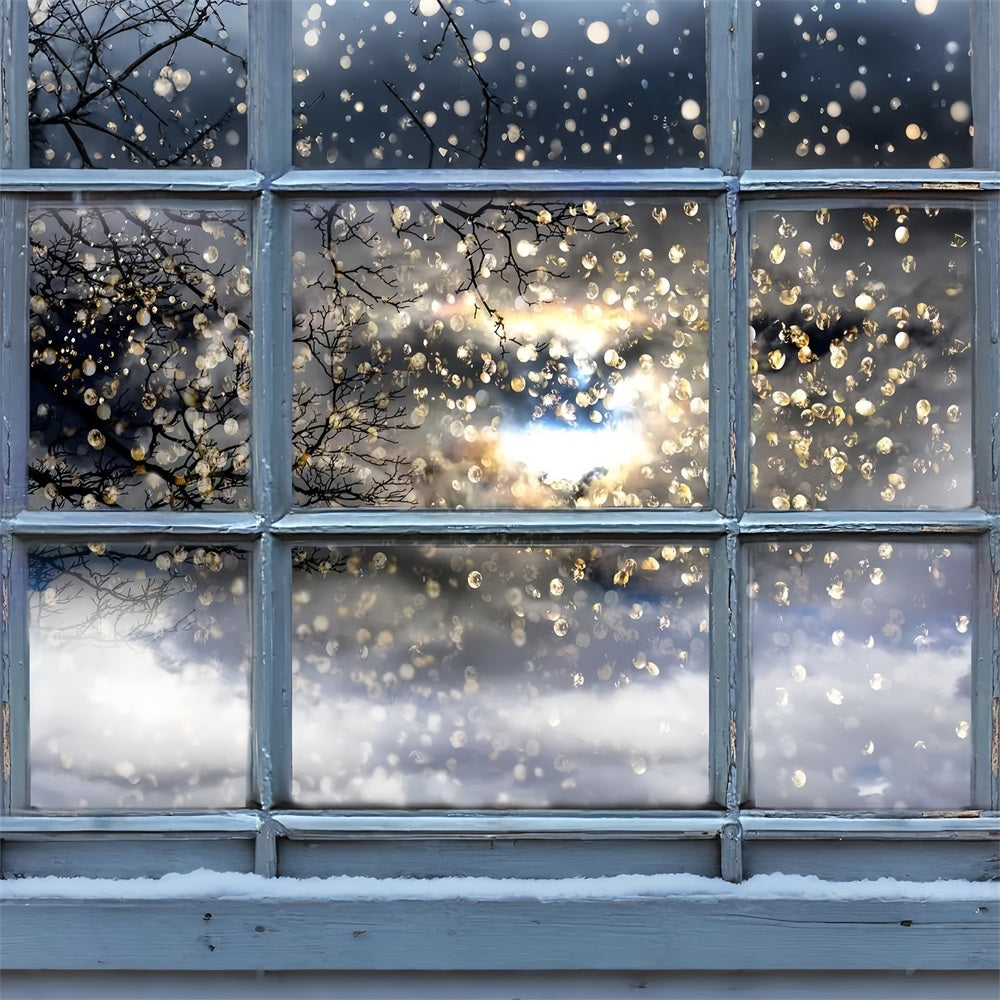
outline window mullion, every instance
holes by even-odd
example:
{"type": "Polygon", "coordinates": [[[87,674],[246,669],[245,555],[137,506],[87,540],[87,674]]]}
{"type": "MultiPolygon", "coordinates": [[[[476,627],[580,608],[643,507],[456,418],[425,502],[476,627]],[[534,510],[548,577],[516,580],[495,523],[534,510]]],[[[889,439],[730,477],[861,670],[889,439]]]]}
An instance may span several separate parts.
{"type": "Polygon", "coordinates": [[[28,657],[27,600],[27,561],[24,547],[5,534],[0,555],[0,569],[4,585],[3,604],[4,615],[3,644],[0,648],[0,698],[2,715],[3,755],[0,783],[3,799],[0,813],[5,814],[26,809],[30,802],[29,749],[29,692],[27,670],[28,657]]]}
{"type": "Polygon", "coordinates": [[[752,24],[753,6],[743,0],[709,0],[707,6],[709,163],[730,175],[737,176],[750,164],[751,124],[751,90],[752,24]]]}
{"type": "MultiPolygon", "coordinates": [[[[288,171],[291,155],[291,4],[255,2],[249,6],[249,71],[250,81],[249,166],[263,176],[263,190],[254,205],[252,280],[254,295],[253,466],[254,502],[263,530],[255,552],[253,589],[254,597],[251,735],[251,797],[266,811],[289,800],[291,776],[291,637],[290,604],[291,570],[287,552],[271,529],[290,507],[291,434],[289,400],[290,382],[289,303],[290,289],[290,231],[286,208],[271,187],[273,178],[288,171]]],[[[273,826],[265,816],[257,836],[255,867],[259,874],[276,875],[277,861],[273,826]]]]}
{"type": "Polygon", "coordinates": [[[248,166],[270,178],[286,172],[291,165],[291,122],[292,118],[291,73],[291,3],[268,0],[252,0],[248,10],[249,139],[248,166]]]}
{"type": "MultiPolygon", "coordinates": [[[[988,778],[977,778],[977,782],[990,782],[990,810],[1000,811],[1000,526],[994,525],[990,538],[988,571],[992,573],[991,601],[983,620],[991,626],[991,662],[989,671],[984,671],[991,683],[987,723],[981,730],[989,740],[988,769],[983,765],[980,771],[987,771],[988,778]]],[[[980,588],[980,593],[989,592],[988,588],[980,588]]],[[[979,740],[980,746],[986,740],[979,740]]],[[[982,626],[985,633],[987,624],[982,626]]],[[[982,714],[987,714],[985,709],[982,714]]]]}
{"type": "MultiPolygon", "coordinates": [[[[253,470],[255,503],[263,530],[255,552],[251,738],[252,799],[265,809],[289,801],[291,774],[291,628],[290,613],[291,571],[289,555],[273,532],[273,524],[289,511],[290,501],[291,438],[289,400],[290,381],[288,295],[290,276],[290,233],[285,208],[271,192],[263,192],[255,206],[253,265],[254,309],[254,425],[253,470]]],[[[258,840],[258,858],[268,875],[273,854],[271,827],[265,822],[258,840]]]]}
{"type": "Polygon", "coordinates": [[[8,522],[24,505],[26,458],[26,429],[23,423],[28,411],[27,347],[26,328],[27,302],[26,203],[22,198],[6,195],[0,198],[0,246],[3,293],[0,300],[0,397],[3,401],[5,418],[0,424],[0,481],[3,487],[1,515],[4,519],[5,531],[8,522]]]}
{"type": "Polygon", "coordinates": [[[712,321],[709,366],[711,393],[709,413],[710,425],[710,492],[715,510],[724,518],[733,519],[745,505],[745,487],[737,465],[742,431],[740,413],[745,393],[742,389],[746,366],[740,354],[739,294],[740,276],[740,260],[744,258],[738,193],[731,189],[724,198],[715,200],[710,237],[710,294],[712,321]]]}
{"type": "Polygon", "coordinates": [[[1000,413],[996,402],[1000,397],[1000,286],[996,280],[1000,242],[1000,193],[991,191],[979,205],[975,213],[973,234],[977,250],[974,267],[975,325],[976,349],[981,352],[974,369],[974,398],[975,412],[973,449],[976,480],[976,495],[980,505],[995,514],[1000,512],[1000,413]]]}
{"type": "MultiPolygon", "coordinates": [[[[713,544],[710,583],[710,774],[714,801],[725,808],[730,821],[726,827],[738,832],[740,803],[745,796],[746,781],[748,700],[746,696],[747,678],[745,643],[741,638],[745,616],[740,607],[740,594],[743,589],[742,554],[735,527],[713,544]]],[[[739,836],[726,837],[724,832],[722,847],[722,876],[732,882],[742,879],[739,836]]]]}
{"type": "Polygon", "coordinates": [[[26,82],[29,78],[28,55],[28,2],[4,3],[0,9],[0,106],[4,109],[0,113],[0,168],[18,168],[27,166],[29,156],[28,129],[27,125],[28,109],[26,82]]]}
{"type": "Polygon", "coordinates": [[[738,176],[750,164],[751,6],[736,0],[713,0],[707,6],[709,163],[732,177],[724,196],[716,200],[710,246],[712,323],[709,372],[711,388],[710,422],[710,488],[714,508],[725,521],[728,531],[713,544],[710,595],[710,654],[711,670],[710,771],[714,801],[725,807],[729,821],[721,838],[721,874],[730,881],[742,880],[742,850],[738,808],[745,795],[747,763],[746,645],[742,638],[745,616],[742,601],[743,558],[738,537],[738,520],[746,504],[746,429],[747,421],[745,304],[746,228],[741,211],[738,176]]]}
{"type": "Polygon", "coordinates": [[[26,807],[28,795],[28,730],[26,570],[24,552],[14,542],[13,519],[24,503],[25,486],[28,398],[26,322],[27,304],[26,205],[21,197],[4,196],[0,201],[0,245],[3,295],[0,310],[0,395],[5,411],[0,426],[0,481],[3,491],[0,512],[2,516],[2,578],[0,640],[0,721],[3,745],[0,754],[0,813],[26,807]]]}
{"type": "MultiPolygon", "coordinates": [[[[1000,287],[996,281],[997,249],[1000,244],[1000,193],[991,193],[976,220],[976,240],[982,265],[976,267],[976,322],[977,346],[985,356],[976,364],[974,447],[980,501],[990,513],[991,527],[988,546],[981,549],[979,597],[976,666],[973,687],[973,793],[976,804],[1000,811],[1000,404],[1000,287]]],[[[995,100],[991,104],[994,164],[1000,161],[997,151],[1000,141],[1000,111],[995,100]]],[[[1000,4],[989,5],[993,15],[990,26],[994,38],[1000,30],[1000,4]]],[[[998,55],[992,51],[992,81],[996,84],[998,55]]]]}
{"type": "Polygon", "coordinates": [[[253,227],[254,353],[255,369],[253,386],[254,416],[254,506],[261,517],[266,530],[289,511],[291,503],[290,457],[291,437],[289,394],[291,373],[290,366],[290,230],[287,208],[272,192],[264,191],[256,201],[253,227]]]}
{"type": "MultiPolygon", "coordinates": [[[[710,773],[714,800],[726,808],[737,832],[739,807],[746,781],[746,732],[747,710],[745,691],[746,658],[740,637],[744,615],[740,607],[742,557],[738,540],[738,518],[745,505],[745,476],[740,473],[745,461],[744,437],[747,420],[745,325],[738,321],[745,296],[742,275],[745,247],[736,186],[715,203],[710,257],[713,262],[711,291],[713,320],[710,359],[711,402],[710,409],[711,466],[710,475],[713,503],[728,531],[713,545],[710,596],[711,703],[710,773]]],[[[734,881],[741,877],[739,836],[723,837],[723,875],[734,881]]]]}
{"type": "MultiPolygon", "coordinates": [[[[721,145],[714,151],[721,156],[727,138],[732,148],[730,167],[739,180],[727,195],[727,220],[732,242],[729,254],[724,259],[729,266],[726,312],[728,320],[728,376],[732,384],[729,438],[717,441],[715,446],[727,454],[733,486],[725,514],[732,520],[725,542],[728,573],[724,593],[729,615],[726,634],[715,637],[716,643],[724,642],[730,695],[728,728],[725,736],[729,767],[725,804],[733,823],[729,836],[723,838],[723,876],[735,881],[743,878],[743,851],[741,839],[740,806],[749,798],[749,610],[747,606],[747,556],[740,537],[739,524],[748,503],[750,416],[748,375],[749,339],[747,288],[749,265],[749,223],[742,195],[742,176],[752,163],[753,5],[732,0],[727,26],[729,51],[728,121],[731,125],[731,137],[723,136],[717,128],[710,141],[721,145]]],[[[715,86],[716,69],[709,59],[710,86],[715,86]]],[[[721,6],[716,0],[709,7],[721,6]]]]}
{"type": "MultiPolygon", "coordinates": [[[[979,808],[1000,809],[1000,625],[1000,525],[996,522],[1000,507],[1000,391],[1000,287],[996,281],[997,249],[1000,244],[1000,194],[991,191],[978,205],[973,220],[974,245],[978,248],[974,260],[974,303],[973,334],[977,355],[973,375],[973,470],[975,495],[979,505],[991,513],[991,532],[979,547],[976,620],[978,624],[974,639],[972,693],[972,803],[979,808]]],[[[974,81],[991,69],[996,82],[996,52],[989,57],[994,65],[990,68],[974,61],[974,81]]],[[[996,141],[999,114],[992,101],[988,129],[996,141]]],[[[992,5],[994,29],[1000,19],[1000,5],[992,5]]]]}
{"type": "Polygon", "coordinates": [[[973,162],[978,169],[1000,169],[1000,102],[996,99],[1000,86],[1000,2],[996,0],[975,0],[971,3],[972,75],[972,92],[973,120],[976,126],[973,138],[973,162]]]}
{"type": "Polygon", "coordinates": [[[254,579],[253,665],[251,686],[252,764],[253,798],[264,810],[287,802],[290,795],[291,767],[291,633],[290,610],[291,567],[287,551],[271,533],[265,533],[260,540],[256,555],[254,579]]]}
{"type": "MultiPolygon", "coordinates": [[[[733,384],[732,401],[732,429],[728,442],[720,442],[728,453],[735,485],[728,514],[733,520],[726,540],[728,569],[726,596],[730,607],[727,651],[732,713],[728,733],[728,752],[733,761],[726,793],[726,808],[738,819],[740,807],[750,796],[749,731],[750,717],[749,614],[747,590],[747,553],[742,543],[740,526],[748,505],[750,462],[749,324],[748,320],[749,220],[739,192],[735,190],[728,199],[728,210],[735,243],[730,260],[731,284],[727,306],[732,325],[729,341],[729,374],[733,384]]],[[[750,48],[747,43],[743,51],[746,61],[747,108],[749,108],[750,48]]],[[[738,841],[731,846],[742,858],[742,844],[738,841]]],[[[749,122],[744,134],[749,144],[749,122]]],[[[742,878],[742,870],[737,870],[734,875],[742,878]]]]}
{"type": "Polygon", "coordinates": [[[11,776],[12,772],[11,711],[12,702],[11,693],[12,666],[11,647],[9,628],[13,554],[13,541],[5,526],[0,542],[0,605],[2,609],[0,632],[0,816],[8,814],[11,808],[11,776]]]}
{"type": "Polygon", "coordinates": [[[996,696],[1000,688],[1000,525],[994,523],[991,532],[977,547],[977,606],[974,610],[977,626],[973,642],[972,683],[972,805],[982,809],[1000,810],[1000,697],[996,696]]]}

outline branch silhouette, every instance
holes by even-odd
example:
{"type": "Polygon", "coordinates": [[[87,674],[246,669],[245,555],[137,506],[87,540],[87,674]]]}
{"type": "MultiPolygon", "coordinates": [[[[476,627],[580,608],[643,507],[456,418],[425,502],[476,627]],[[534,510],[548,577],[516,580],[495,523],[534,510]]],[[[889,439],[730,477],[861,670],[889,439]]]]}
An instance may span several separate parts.
{"type": "Polygon", "coordinates": [[[245,61],[222,42],[228,38],[225,21],[230,12],[245,5],[245,0],[140,0],[40,0],[33,12],[29,41],[29,125],[35,166],[76,158],[82,167],[107,166],[106,159],[123,160],[114,165],[149,167],[220,165],[227,153],[226,144],[215,145],[221,129],[236,120],[235,102],[227,106],[210,101],[197,84],[199,62],[210,52],[219,52],[223,61],[245,73],[245,61]],[[182,56],[196,71],[179,66],[175,76],[170,65],[182,56]],[[194,82],[193,90],[180,96],[194,82]]]}
{"type": "Polygon", "coordinates": [[[553,282],[574,280],[567,258],[578,235],[630,237],[628,216],[599,211],[594,203],[579,205],[531,200],[474,202],[425,200],[415,201],[301,204],[296,210],[297,225],[305,229],[301,264],[308,273],[297,281],[293,401],[294,489],[299,503],[336,506],[415,504],[414,486],[434,460],[406,452],[398,436],[419,426],[414,415],[429,395],[458,405],[466,394],[464,370],[477,363],[476,381],[503,385],[508,375],[507,345],[522,343],[507,331],[508,307],[527,311],[549,299],[553,282]],[[409,343],[394,348],[394,336],[417,323],[410,311],[431,293],[452,304],[472,296],[467,309],[473,318],[482,311],[490,321],[495,339],[477,352],[450,342],[443,325],[433,336],[435,349],[425,352],[409,343]]]}
{"type": "Polygon", "coordinates": [[[42,209],[32,218],[34,268],[30,287],[32,432],[28,478],[33,502],[56,509],[67,506],[135,507],[193,509],[210,504],[246,503],[249,464],[248,427],[250,363],[246,270],[238,265],[246,238],[242,212],[192,212],[175,209],[123,211],[96,207],[88,210],[42,209]]]}
{"type": "Polygon", "coordinates": [[[58,643],[62,636],[144,646],[156,639],[167,669],[172,669],[174,653],[178,664],[190,650],[168,649],[167,637],[190,637],[198,645],[227,638],[219,626],[226,609],[242,602],[242,597],[233,594],[232,584],[246,563],[247,553],[230,546],[188,546],[181,544],[108,545],[94,542],[88,545],[38,546],[29,551],[29,585],[33,593],[32,616],[36,627],[58,643]]]}
{"type": "MultiPolygon", "coordinates": [[[[461,154],[474,159],[476,167],[482,167],[489,153],[492,134],[492,119],[495,112],[507,110],[512,106],[499,98],[493,91],[493,87],[481,70],[456,13],[447,2],[441,2],[439,8],[444,20],[440,38],[423,57],[427,64],[432,64],[441,56],[450,37],[456,42],[457,54],[451,63],[451,67],[470,72],[481,97],[480,119],[478,131],[479,150],[454,147],[449,142],[437,143],[422,118],[391,82],[383,79],[383,84],[397,103],[403,108],[409,122],[425,137],[428,147],[428,168],[433,167],[437,156],[449,161],[461,154]]],[[[420,13],[416,3],[411,6],[411,12],[415,17],[420,13]]]]}

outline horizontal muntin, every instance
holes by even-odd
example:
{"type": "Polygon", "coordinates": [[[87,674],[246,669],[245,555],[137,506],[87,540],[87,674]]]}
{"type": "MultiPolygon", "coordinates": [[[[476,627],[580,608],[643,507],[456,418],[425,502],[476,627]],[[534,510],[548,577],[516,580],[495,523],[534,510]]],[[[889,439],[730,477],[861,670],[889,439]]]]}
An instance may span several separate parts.
{"type": "Polygon", "coordinates": [[[509,837],[550,839],[683,838],[712,838],[730,824],[739,825],[746,839],[922,839],[1000,839],[1000,815],[982,814],[976,811],[908,816],[856,816],[847,814],[783,815],[741,813],[739,818],[704,812],[568,812],[562,813],[523,811],[489,812],[330,812],[279,810],[267,815],[255,810],[233,810],[215,813],[88,814],[63,815],[53,814],[10,815],[0,818],[0,839],[16,839],[55,835],[169,835],[220,834],[253,836],[266,826],[291,839],[397,839],[509,837]]]}
{"type": "Polygon", "coordinates": [[[221,195],[229,193],[238,194],[262,190],[266,184],[263,175],[253,170],[87,170],[34,168],[0,170],[0,189],[6,193],[25,193],[41,195],[52,193],[174,193],[203,192],[221,195]]]}
{"type": "Polygon", "coordinates": [[[142,512],[24,511],[10,520],[8,530],[18,538],[50,540],[102,536],[141,536],[150,535],[191,536],[207,534],[220,537],[253,539],[263,533],[265,521],[254,513],[154,512],[142,512]]]}
{"type": "Polygon", "coordinates": [[[743,812],[739,819],[744,838],[753,840],[774,839],[814,840],[847,838],[868,839],[991,839],[1000,838],[1000,816],[984,815],[977,811],[932,814],[914,816],[863,816],[820,814],[809,816],[781,816],[743,812]]]}
{"type": "Polygon", "coordinates": [[[966,194],[1000,189],[1000,171],[979,170],[891,169],[868,169],[860,170],[838,169],[816,170],[748,170],[740,176],[739,185],[740,193],[776,193],[829,194],[914,192],[939,193],[958,192],[966,194]]]}
{"type": "Polygon", "coordinates": [[[883,535],[980,535],[1000,527],[1000,516],[978,508],[952,511],[896,510],[863,511],[751,512],[732,520],[711,509],[602,508],[587,510],[386,510],[350,508],[293,511],[270,521],[261,513],[191,512],[140,512],[24,511],[6,520],[3,528],[18,539],[72,539],[97,534],[118,537],[155,535],[184,536],[209,536],[252,540],[266,533],[286,539],[320,539],[328,536],[364,538],[394,536],[482,538],[543,536],[564,539],[576,537],[719,537],[726,534],[756,537],[826,534],[883,535]]]}
{"type": "Polygon", "coordinates": [[[978,508],[951,511],[910,509],[867,511],[811,511],[782,513],[748,512],[739,521],[738,532],[741,536],[839,533],[843,534],[880,535],[985,534],[995,523],[998,517],[978,508]]]}
{"type": "Polygon", "coordinates": [[[349,510],[291,513],[272,525],[273,534],[291,538],[321,537],[330,534],[384,538],[388,535],[455,536],[470,539],[480,536],[538,536],[570,538],[581,536],[717,536],[726,532],[727,521],[713,510],[616,508],[608,510],[573,510],[397,511],[349,510]]]}
{"type": "Polygon", "coordinates": [[[355,813],[329,813],[278,811],[270,817],[284,835],[294,839],[354,839],[372,837],[382,839],[402,837],[410,839],[515,837],[522,839],[601,839],[667,837],[674,839],[716,837],[728,821],[724,813],[627,813],[603,812],[585,813],[485,812],[355,813]]]}
{"type": "Polygon", "coordinates": [[[585,169],[484,170],[291,170],[270,178],[254,170],[99,170],[30,168],[0,170],[0,188],[6,193],[110,193],[205,192],[241,194],[271,190],[281,194],[366,193],[415,194],[438,191],[536,193],[609,191],[629,195],[739,191],[745,194],[830,194],[916,192],[947,194],[954,192],[969,194],[1000,190],[1000,170],[749,170],[736,178],[712,167],[605,171],[585,169]]]}
{"type": "Polygon", "coordinates": [[[254,836],[261,829],[262,821],[259,812],[234,810],[214,813],[85,814],[65,815],[48,814],[10,815],[0,817],[0,839],[29,838],[36,836],[67,834],[133,834],[137,835],[154,834],[217,834],[254,836]]]}
{"type": "Polygon", "coordinates": [[[374,195],[383,192],[393,195],[430,193],[440,191],[479,193],[521,193],[544,194],[605,192],[639,196],[656,196],[669,193],[702,192],[722,193],[734,187],[736,182],[715,168],[677,168],[661,170],[590,170],[584,169],[542,170],[451,170],[447,169],[327,171],[323,170],[294,170],[275,179],[271,185],[272,190],[283,193],[321,194],[327,192],[331,194],[365,192],[374,195]]]}

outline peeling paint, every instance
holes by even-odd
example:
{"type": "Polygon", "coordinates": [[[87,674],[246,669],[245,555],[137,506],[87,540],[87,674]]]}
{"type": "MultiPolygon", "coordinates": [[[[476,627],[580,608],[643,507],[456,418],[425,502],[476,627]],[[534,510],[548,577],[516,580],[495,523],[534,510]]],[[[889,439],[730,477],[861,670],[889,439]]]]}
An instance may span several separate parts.
{"type": "Polygon", "coordinates": [[[1000,777],[1000,698],[996,697],[992,701],[992,729],[991,752],[991,772],[995,779],[1000,777]]]}
{"type": "Polygon", "coordinates": [[[11,764],[10,719],[9,702],[5,701],[0,704],[0,727],[2,746],[0,767],[4,783],[8,782],[10,778],[11,764]]]}

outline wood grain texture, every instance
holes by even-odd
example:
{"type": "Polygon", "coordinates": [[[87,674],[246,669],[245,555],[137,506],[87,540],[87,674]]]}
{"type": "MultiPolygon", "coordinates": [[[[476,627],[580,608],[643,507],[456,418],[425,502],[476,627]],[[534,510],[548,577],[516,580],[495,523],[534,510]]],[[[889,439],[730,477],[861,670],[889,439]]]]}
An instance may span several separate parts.
{"type": "Polygon", "coordinates": [[[44,900],[0,903],[0,964],[6,969],[367,970],[610,969],[900,969],[931,970],[997,968],[1000,907],[971,902],[741,900],[697,897],[632,900],[512,901],[311,901],[165,900],[151,901],[44,900]]]}

